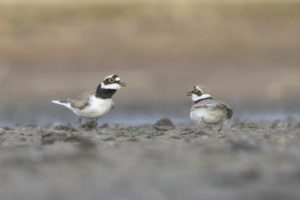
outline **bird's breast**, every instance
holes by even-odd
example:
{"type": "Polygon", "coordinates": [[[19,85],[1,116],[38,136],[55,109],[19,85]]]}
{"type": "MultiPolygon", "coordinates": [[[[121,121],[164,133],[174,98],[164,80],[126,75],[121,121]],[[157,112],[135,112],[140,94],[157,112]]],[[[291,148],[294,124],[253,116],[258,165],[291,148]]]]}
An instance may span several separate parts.
{"type": "Polygon", "coordinates": [[[112,99],[104,99],[93,97],[91,97],[88,106],[82,110],[81,109],[80,115],[84,117],[91,118],[98,118],[100,117],[112,109],[113,105],[113,103],[112,99]]]}
{"type": "Polygon", "coordinates": [[[200,120],[204,122],[204,123],[215,124],[219,123],[223,120],[225,119],[226,114],[227,113],[222,110],[214,110],[204,109],[199,108],[201,109],[196,109],[191,111],[190,116],[194,121],[198,121],[200,120]]]}

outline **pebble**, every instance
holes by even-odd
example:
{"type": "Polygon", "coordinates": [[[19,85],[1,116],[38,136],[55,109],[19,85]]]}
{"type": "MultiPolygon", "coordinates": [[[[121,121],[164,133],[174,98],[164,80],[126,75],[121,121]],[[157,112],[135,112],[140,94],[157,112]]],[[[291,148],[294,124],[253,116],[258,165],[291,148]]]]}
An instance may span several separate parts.
{"type": "Polygon", "coordinates": [[[291,126],[287,121],[283,121],[277,120],[279,121],[275,121],[271,126],[272,129],[286,129],[290,127],[291,126]]]}
{"type": "Polygon", "coordinates": [[[1,128],[0,129],[0,135],[3,135],[5,133],[5,129],[1,128]]]}
{"type": "Polygon", "coordinates": [[[79,145],[80,149],[84,150],[88,150],[92,149],[96,146],[95,143],[86,137],[74,135],[70,135],[66,133],[51,132],[43,135],[42,134],[41,141],[43,145],[49,145],[53,144],[57,142],[61,142],[65,143],[69,142],[70,143],[79,143],[79,145]]]}
{"type": "Polygon", "coordinates": [[[77,131],[74,127],[67,125],[69,126],[63,125],[58,125],[54,127],[54,130],[71,131],[77,131]]]}
{"type": "Polygon", "coordinates": [[[103,138],[102,141],[116,141],[116,138],[114,137],[105,137],[107,138],[103,138]]]}
{"type": "Polygon", "coordinates": [[[126,141],[131,142],[139,142],[141,140],[135,137],[131,137],[126,141]]]}
{"type": "Polygon", "coordinates": [[[181,130],[180,135],[189,135],[193,133],[194,131],[190,128],[185,128],[181,130]]]}
{"type": "Polygon", "coordinates": [[[61,142],[66,140],[68,137],[69,136],[65,133],[61,133],[51,132],[49,133],[45,133],[47,134],[42,135],[41,140],[42,144],[46,145],[49,144],[54,144],[56,142],[61,141],[61,142]]]}
{"type": "Polygon", "coordinates": [[[153,126],[154,129],[156,130],[163,131],[167,131],[175,128],[175,126],[172,121],[168,118],[164,118],[156,122],[153,126]]]}

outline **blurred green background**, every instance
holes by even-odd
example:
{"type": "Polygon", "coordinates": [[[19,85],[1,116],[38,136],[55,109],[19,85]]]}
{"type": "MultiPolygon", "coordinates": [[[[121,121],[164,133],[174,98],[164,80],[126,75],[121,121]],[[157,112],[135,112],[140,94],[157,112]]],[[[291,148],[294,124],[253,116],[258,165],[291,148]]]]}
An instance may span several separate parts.
{"type": "Polygon", "coordinates": [[[188,110],[191,102],[184,94],[196,84],[205,85],[215,98],[224,100],[234,108],[236,117],[267,114],[273,115],[289,115],[300,111],[298,104],[300,81],[300,35],[300,1],[246,1],[216,1],[192,0],[180,1],[122,0],[76,1],[66,0],[58,1],[42,0],[38,1],[0,0],[0,82],[1,86],[0,119],[3,123],[39,123],[43,119],[42,123],[69,121],[74,116],[68,111],[50,103],[50,99],[72,97],[86,90],[94,89],[104,76],[117,72],[129,86],[115,96],[116,108],[105,120],[121,122],[128,114],[135,113],[136,118],[151,116],[154,117],[167,115],[188,120],[188,110]]]}

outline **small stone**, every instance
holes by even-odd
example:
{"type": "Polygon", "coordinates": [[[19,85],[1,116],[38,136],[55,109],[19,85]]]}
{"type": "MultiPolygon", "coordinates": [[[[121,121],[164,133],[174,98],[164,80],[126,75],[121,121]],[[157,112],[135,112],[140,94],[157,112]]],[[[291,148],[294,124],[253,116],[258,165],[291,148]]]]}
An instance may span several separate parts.
{"type": "Polygon", "coordinates": [[[42,134],[41,140],[42,144],[46,145],[49,144],[54,144],[56,142],[60,142],[58,141],[62,142],[65,141],[68,137],[69,136],[65,133],[61,133],[52,132],[48,133],[47,133],[43,135],[42,134]]]}
{"type": "Polygon", "coordinates": [[[118,133],[117,132],[115,136],[118,137],[129,137],[131,136],[127,133],[129,132],[123,131],[122,131],[118,133]]]}
{"type": "Polygon", "coordinates": [[[116,138],[114,137],[109,137],[102,139],[102,141],[116,141],[116,138]]]}
{"type": "Polygon", "coordinates": [[[138,138],[134,137],[131,137],[126,141],[131,142],[139,142],[140,140],[138,138]]]}
{"type": "Polygon", "coordinates": [[[239,129],[258,129],[258,126],[256,124],[252,123],[245,123],[241,122],[239,123],[235,126],[239,129]]]}
{"type": "Polygon", "coordinates": [[[4,128],[0,128],[0,135],[3,135],[5,133],[5,129],[4,128]]]}
{"type": "Polygon", "coordinates": [[[208,135],[205,131],[199,130],[201,131],[197,131],[195,134],[199,136],[205,136],[206,135],[207,136],[208,135]]]}
{"type": "Polygon", "coordinates": [[[250,123],[247,125],[249,129],[258,129],[258,126],[257,125],[253,123],[250,123]]]}
{"type": "Polygon", "coordinates": [[[153,126],[154,129],[161,131],[167,131],[175,128],[175,126],[172,121],[168,118],[164,118],[156,122],[153,126]]]}
{"type": "Polygon", "coordinates": [[[189,135],[193,133],[194,132],[193,129],[189,128],[185,128],[180,131],[180,135],[189,135]]]}
{"type": "Polygon", "coordinates": [[[4,129],[6,131],[12,130],[12,128],[8,127],[4,127],[1,129],[4,129]]]}
{"type": "Polygon", "coordinates": [[[286,121],[282,121],[278,120],[274,122],[271,126],[272,129],[286,129],[290,127],[291,125],[286,121]]]}
{"type": "Polygon", "coordinates": [[[182,139],[182,137],[175,135],[171,136],[172,139],[177,139],[178,140],[182,139]]]}
{"type": "Polygon", "coordinates": [[[151,139],[155,137],[152,135],[147,135],[146,137],[147,139],[151,139]]]}
{"type": "Polygon", "coordinates": [[[97,121],[89,121],[84,124],[82,124],[82,128],[86,130],[87,131],[89,131],[95,129],[97,130],[97,121]]]}
{"type": "Polygon", "coordinates": [[[89,149],[95,147],[95,143],[93,142],[89,139],[85,137],[74,135],[70,135],[66,133],[51,132],[49,133],[43,134],[41,138],[42,144],[45,145],[53,144],[57,142],[72,143],[77,143],[79,144],[81,149],[89,149]]]}
{"type": "Polygon", "coordinates": [[[75,128],[70,125],[65,126],[67,125],[58,125],[54,127],[54,130],[63,131],[77,131],[75,128]]]}

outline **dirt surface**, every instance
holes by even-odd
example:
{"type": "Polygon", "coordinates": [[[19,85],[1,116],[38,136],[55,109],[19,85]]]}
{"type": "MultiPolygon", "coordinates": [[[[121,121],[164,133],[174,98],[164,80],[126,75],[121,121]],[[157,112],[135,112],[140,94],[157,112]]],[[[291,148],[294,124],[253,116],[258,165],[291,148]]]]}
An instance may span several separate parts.
{"type": "Polygon", "coordinates": [[[37,127],[33,125],[25,127],[1,127],[0,132],[0,179],[0,199],[11,200],[19,199],[28,200],[50,199],[79,200],[97,199],[116,200],[139,200],[143,199],[156,200],[170,199],[174,200],[191,199],[220,199],[224,200],[247,199],[300,199],[300,123],[292,119],[283,121],[252,123],[245,123],[236,121],[226,127],[224,134],[217,133],[214,128],[205,127],[197,130],[190,124],[173,124],[169,119],[164,119],[152,125],[130,126],[105,124],[94,130],[79,130],[75,127],[60,125],[48,127],[37,127]]]}

